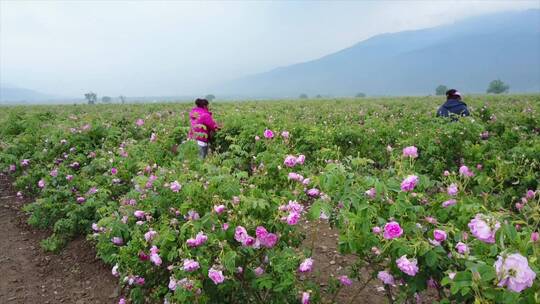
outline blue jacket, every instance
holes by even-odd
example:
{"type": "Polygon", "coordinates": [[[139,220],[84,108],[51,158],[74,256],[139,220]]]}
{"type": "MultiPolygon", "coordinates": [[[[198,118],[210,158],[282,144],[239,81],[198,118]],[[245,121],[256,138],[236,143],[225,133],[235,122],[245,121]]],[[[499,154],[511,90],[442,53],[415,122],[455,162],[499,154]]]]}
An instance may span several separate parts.
{"type": "Polygon", "coordinates": [[[452,114],[454,114],[460,116],[469,116],[470,114],[468,110],[467,106],[465,103],[458,99],[449,99],[438,109],[437,114],[438,117],[448,117],[452,114]]]}

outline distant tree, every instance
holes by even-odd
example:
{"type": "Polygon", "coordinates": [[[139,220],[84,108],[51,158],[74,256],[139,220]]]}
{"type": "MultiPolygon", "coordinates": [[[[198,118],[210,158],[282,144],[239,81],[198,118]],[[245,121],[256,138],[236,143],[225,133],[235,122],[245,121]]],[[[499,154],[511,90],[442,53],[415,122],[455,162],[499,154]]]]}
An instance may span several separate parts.
{"type": "Polygon", "coordinates": [[[84,95],[85,99],[87,100],[88,104],[92,105],[96,103],[97,101],[97,97],[96,93],[90,92],[85,94],[84,95]]]}
{"type": "Polygon", "coordinates": [[[304,93],[303,93],[299,95],[299,98],[302,99],[307,99],[308,97],[308,95],[304,93]]]}
{"type": "Polygon", "coordinates": [[[215,99],[216,98],[215,95],[211,94],[209,94],[205,96],[205,100],[206,99],[209,101],[211,101],[215,99]]]}
{"type": "Polygon", "coordinates": [[[126,100],[126,97],[122,95],[118,97],[121,102],[121,104],[124,104],[126,100]]]}
{"type": "Polygon", "coordinates": [[[366,94],[361,92],[359,94],[358,92],[355,96],[355,97],[360,98],[366,97],[366,94]]]}
{"type": "Polygon", "coordinates": [[[436,95],[441,96],[441,95],[445,95],[447,90],[448,90],[447,86],[443,85],[440,85],[436,87],[435,91],[436,95]]]}
{"type": "Polygon", "coordinates": [[[112,98],[108,96],[103,96],[102,98],[102,102],[105,103],[110,103],[112,102],[112,98]]]}
{"type": "Polygon", "coordinates": [[[318,94],[317,96],[316,94],[316,98],[322,98],[322,95],[318,94]]]}
{"type": "Polygon", "coordinates": [[[507,92],[509,90],[509,86],[499,79],[498,79],[490,82],[489,87],[488,85],[487,93],[499,94],[507,92]]]}

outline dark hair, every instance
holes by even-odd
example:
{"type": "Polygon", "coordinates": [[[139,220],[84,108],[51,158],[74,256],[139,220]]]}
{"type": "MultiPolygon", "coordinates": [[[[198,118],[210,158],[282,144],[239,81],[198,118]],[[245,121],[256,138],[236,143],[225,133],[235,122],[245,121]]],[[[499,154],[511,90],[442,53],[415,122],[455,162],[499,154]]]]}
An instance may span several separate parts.
{"type": "Polygon", "coordinates": [[[209,104],[208,100],[206,99],[198,98],[195,100],[195,104],[199,107],[203,108],[208,106],[209,104]]]}
{"type": "Polygon", "coordinates": [[[449,89],[451,90],[447,90],[446,93],[447,99],[449,99],[457,97],[459,98],[460,97],[459,95],[455,95],[456,92],[459,92],[455,89],[449,89]]]}

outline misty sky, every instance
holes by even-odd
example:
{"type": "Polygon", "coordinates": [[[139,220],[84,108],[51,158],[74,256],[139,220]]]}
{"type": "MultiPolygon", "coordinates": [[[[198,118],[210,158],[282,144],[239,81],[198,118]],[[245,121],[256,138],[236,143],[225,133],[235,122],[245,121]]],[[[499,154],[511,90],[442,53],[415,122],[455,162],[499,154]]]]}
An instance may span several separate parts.
{"type": "Polygon", "coordinates": [[[0,0],[0,82],[56,95],[80,96],[91,89],[101,95],[154,96],[204,94],[214,84],[290,64],[314,59],[344,48],[377,34],[429,27],[452,22],[465,17],[501,11],[540,8],[540,1],[384,1],[342,2],[258,2],[102,1],[22,1],[0,0]]]}

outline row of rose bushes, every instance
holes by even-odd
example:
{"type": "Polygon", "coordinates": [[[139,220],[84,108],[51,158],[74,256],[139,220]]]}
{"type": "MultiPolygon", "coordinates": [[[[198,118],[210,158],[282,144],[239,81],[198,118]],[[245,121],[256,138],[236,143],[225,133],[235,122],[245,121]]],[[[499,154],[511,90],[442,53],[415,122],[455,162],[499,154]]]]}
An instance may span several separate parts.
{"type": "MultiPolygon", "coordinates": [[[[412,111],[406,106],[386,110],[379,105],[362,105],[370,114],[360,113],[358,126],[351,128],[351,111],[328,109],[326,104],[296,109],[298,114],[306,115],[304,123],[292,122],[282,111],[288,105],[272,104],[270,114],[261,119],[262,110],[249,106],[228,112],[217,144],[221,153],[202,163],[198,161],[193,143],[182,144],[178,157],[169,152],[169,147],[183,138],[187,126],[175,127],[178,112],[161,111],[136,120],[141,109],[133,107],[128,116],[120,116],[113,110],[97,113],[76,113],[68,119],[53,116],[57,125],[52,132],[39,130],[37,122],[8,129],[12,134],[1,159],[15,176],[24,193],[38,192],[40,199],[29,207],[32,223],[44,227],[54,226],[54,234],[44,245],[56,250],[73,236],[93,229],[99,255],[112,266],[134,302],[165,299],[170,302],[274,302],[319,301],[320,295],[311,283],[298,280],[298,275],[317,266],[309,251],[298,252],[303,235],[294,228],[309,206],[315,217],[329,218],[341,231],[340,243],[343,252],[355,252],[386,285],[389,294],[403,301],[414,297],[429,286],[438,290],[441,298],[468,301],[472,299],[503,302],[514,301],[531,302],[538,298],[533,272],[537,269],[538,195],[532,195],[537,186],[538,164],[533,161],[540,145],[535,135],[536,110],[526,102],[503,109],[497,120],[483,107],[479,115],[456,124],[420,119],[427,108],[412,111]],[[288,126],[285,132],[262,132],[262,128],[274,125],[288,126]],[[458,170],[460,164],[480,164],[466,169],[458,170]],[[329,146],[320,140],[329,137],[336,146],[329,146]],[[252,124],[246,124],[246,115],[251,118],[252,124]],[[415,145],[401,151],[400,146],[415,145]],[[513,280],[518,272],[521,282],[513,280]]],[[[341,277],[341,284],[348,285],[357,274],[341,277]]]]}

